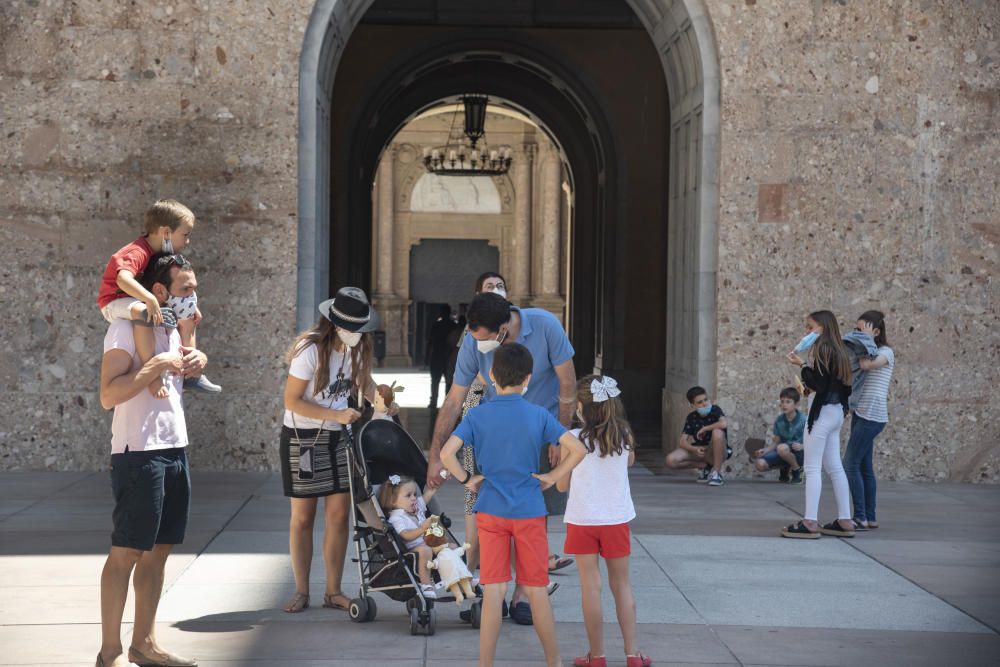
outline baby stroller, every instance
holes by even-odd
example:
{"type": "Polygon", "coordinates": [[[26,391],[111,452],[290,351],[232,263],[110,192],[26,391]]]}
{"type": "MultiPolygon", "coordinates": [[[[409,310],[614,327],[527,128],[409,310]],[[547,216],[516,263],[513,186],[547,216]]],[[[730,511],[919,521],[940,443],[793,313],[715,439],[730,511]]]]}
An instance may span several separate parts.
{"type": "MultiPolygon", "coordinates": [[[[368,593],[375,591],[381,592],[397,602],[404,602],[409,615],[411,634],[434,635],[436,623],[435,602],[454,602],[453,596],[440,596],[435,600],[425,598],[420,587],[416,554],[408,552],[405,544],[387,520],[373,493],[373,485],[385,483],[390,474],[402,474],[413,478],[422,489],[426,483],[427,463],[419,446],[401,426],[391,420],[377,419],[364,424],[355,438],[348,426],[351,444],[347,451],[350,489],[355,510],[353,537],[361,582],[359,596],[351,601],[349,611],[351,621],[370,622],[376,618],[376,602],[368,593]]],[[[451,521],[438,512],[451,542],[459,543],[449,529],[451,521]]]]}

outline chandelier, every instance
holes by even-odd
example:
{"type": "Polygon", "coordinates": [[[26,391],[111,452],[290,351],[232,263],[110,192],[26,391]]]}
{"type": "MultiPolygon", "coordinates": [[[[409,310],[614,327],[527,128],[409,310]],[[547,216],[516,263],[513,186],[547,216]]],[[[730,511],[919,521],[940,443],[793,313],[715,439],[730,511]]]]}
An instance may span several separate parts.
{"type": "Polygon", "coordinates": [[[512,163],[510,147],[490,149],[485,139],[484,125],[488,99],[487,95],[469,94],[459,98],[464,109],[464,126],[460,135],[456,130],[456,124],[461,110],[456,109],[447,145],[442,149],[425,147],[423,151],[423,163],[429,173],[446,176],[473,176],[482,175],[495,176],[507,173],[512,163]],[[453,144],[452,137],[457,137],[453,144]]]}

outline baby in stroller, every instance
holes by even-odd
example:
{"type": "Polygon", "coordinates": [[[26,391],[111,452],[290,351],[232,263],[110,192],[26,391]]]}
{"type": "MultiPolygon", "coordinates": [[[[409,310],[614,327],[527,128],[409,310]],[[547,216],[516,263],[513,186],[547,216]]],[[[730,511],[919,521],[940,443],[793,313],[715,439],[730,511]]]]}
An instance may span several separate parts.
{"type": "Polygon", "coordinates": [[[457,600],[449,591],[435,592],[432,572],[428,565],[434,557],[432,549],[423,540],[429,514],[438,514],[448,544],[454,546],[458,542],[449,529],[450,520],[435,508],[436,502],[432,497],[433,491],[423,494],[420,489],[426,487],[427,462],[421,448],[403,428],[393,420],[374,419],[364,424],[358,433],[349,428],[351,446],[347,450],[350,486],[355,514],[353,539],[360,576],[360,590],[357,598],[352,599],[349,610],[351,620],[360,623],[373,621],[377,615],[376,603],[369,593],[379,592],[398,602],[404,602],[409,616],[411,634],[434,635],[436,623],[435,602],[451,602],[457,600]]]}
{"type": "Polygon", "coordinates": [[[380,488],[378,500],[389,521],[405,544],[407,549],[418,556],[418,574],[424,598],[433,599],[437,597],[428,564],[434,557],[433,551],[424,543],[424,534],[432,521],[427,515],[427,506],[436,490],[428,485],[422,495],[416,481],[411,478],[393,474],[380,488]]]}

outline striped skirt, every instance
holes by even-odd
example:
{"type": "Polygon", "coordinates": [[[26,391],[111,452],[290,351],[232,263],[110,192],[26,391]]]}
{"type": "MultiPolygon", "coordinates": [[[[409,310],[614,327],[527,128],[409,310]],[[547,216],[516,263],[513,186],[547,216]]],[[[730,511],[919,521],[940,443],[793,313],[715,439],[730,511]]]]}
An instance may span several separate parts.
{"type": "Polygon", "coordinates": [[[339,493],[349,492],[349,472],[346,456],[347,441],[341,441],[342,431],[322,429],[300,429],[296,430],[283,425],[280,438],[280,454],[283,489],[285,497],[306,498],[321,497],[339,493]],[[314,441],[313,464],[313,479],[299,479],[299,451],[301,445],[310,446],[314,441]]]}

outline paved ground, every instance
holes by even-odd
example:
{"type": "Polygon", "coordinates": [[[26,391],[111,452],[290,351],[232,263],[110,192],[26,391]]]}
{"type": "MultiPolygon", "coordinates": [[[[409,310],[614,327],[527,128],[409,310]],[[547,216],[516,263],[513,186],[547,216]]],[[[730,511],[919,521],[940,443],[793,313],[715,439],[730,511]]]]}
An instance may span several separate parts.
{"type": "MultiPolygon", "coordinates": [[[[639,467],[632,478],[637,510],[632,566],[639,609],[641,646],[661,664],[777,665],[996,665],[1000,660],[1000,523],[995,512],[1000,496],[998,487],[884,483],[880,493],[882,529],[851,540],[790,541],[776,538],[777,528],[796,518],[802,503],[803,489],[763,480],[732,482],[717,490],[639,467]]],[[[276,475],[244,473],[196,473],[192,523],[188,541],[171,560],[159,619],[163,643],[200,659],[202,665],[473,665],[477,649],[476,633],[458,621],[454,605],[441,605],[436,637],[410,637],[402,606],[380,596],[378,620],[370,625],[351,624],[344,613],[315,607],[295,617],[276,610],[292,591],[286,538],[287,506],[276,475]]],[[[99,638],[98,578],[108,543],[110,520],[109,484],[107,473],[5,473],[0,482],[0,664],[92,665],[99,638]]],[[[586,651],[574,567],[558,578],[563,587],[553,597],[565,659],[586,651]]],[[[533,630],[506,622],[499,652],[509,666],[543,664],[533,630]]],[[[616,626],[607,625],[608,655],[623,665],[616,626]]],[[[441,495],[446,508],[460,511],[458,486],[451,483],[441,495]]],[[[561,550],[561,525],[553,524],[552,548],[561,550]]],[[[322,593],[322,571],[314,571],[314,596],[322,593]]]]}

